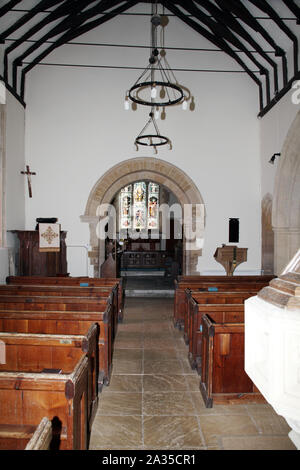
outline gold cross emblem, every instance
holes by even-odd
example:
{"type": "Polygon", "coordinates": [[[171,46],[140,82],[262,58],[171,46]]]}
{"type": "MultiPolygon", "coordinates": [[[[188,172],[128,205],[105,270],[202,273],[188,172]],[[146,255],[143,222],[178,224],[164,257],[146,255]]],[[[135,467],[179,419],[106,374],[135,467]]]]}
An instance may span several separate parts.
{"type": "Polygon", "coordinates": [[[54,232],[50,226],[49,226],[46,231],[42,234],[41,235],[48,243],[50,245],[52,243],[53,239],[58,237],[58,235],[54,232]]]}

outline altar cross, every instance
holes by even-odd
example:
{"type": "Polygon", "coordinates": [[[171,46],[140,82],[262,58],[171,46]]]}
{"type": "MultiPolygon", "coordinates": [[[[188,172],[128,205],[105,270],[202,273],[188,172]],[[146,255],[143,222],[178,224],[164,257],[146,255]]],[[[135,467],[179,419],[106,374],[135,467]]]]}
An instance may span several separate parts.
{"type": "Polygon", "coordinates": [[[31,179],[31,175],[36,175],[36,173],[35,172],[31,172],[29,167],[30,166],[26,165],[26,171],[21,171],[21,174],[23,174],[27,176],[28,187],[29,195],[30,199],[32,196],[31,179]]]}

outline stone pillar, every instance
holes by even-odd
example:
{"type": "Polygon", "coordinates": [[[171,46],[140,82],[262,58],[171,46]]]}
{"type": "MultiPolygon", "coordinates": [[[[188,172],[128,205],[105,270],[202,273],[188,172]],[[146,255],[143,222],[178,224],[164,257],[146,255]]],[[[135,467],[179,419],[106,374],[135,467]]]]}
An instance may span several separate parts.
{"type": "Polygon", "coordinates": [[[274,233],[274,250],[275,254],[274,259],[274,271],[276,275],[280,275],[280,274],[288,263],[293,257],[299,248],[300,244],[300,228],[294,228],[284,227],[280,228],[276,227],[273,227],[274,233]]]}

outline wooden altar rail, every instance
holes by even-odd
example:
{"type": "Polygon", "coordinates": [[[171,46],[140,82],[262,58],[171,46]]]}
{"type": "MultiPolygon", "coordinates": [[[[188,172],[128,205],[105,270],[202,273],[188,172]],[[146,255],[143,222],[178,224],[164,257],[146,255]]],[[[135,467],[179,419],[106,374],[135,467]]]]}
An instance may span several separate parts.
{"type": "Polygon", "coordinates": [[[114,287],[116,283],[118,286],[118,320],[121,322],[123,319],[124,297],[124,291],[123,287],[122,278],[92,278],[84,276],[78,277],[61,276],[57,277],[37,276],[8,276],[6,279],[6,283],[10,285],[14,284],[25,285],[35,285],[62,286],[96,287],[114,287]]]}
{"type": "Polygon", "coordinates": [[[23,333],[0,332],[0,340],[5,346],[5,360],[4,364],[0,364],[0,371],[13,372],[19,371],[26,372],[40,372],[44,369],[57,369],[62,371],[62,373],[70,373],[74,367],[75,363],[79,360],[83,353],[88,357],[88,388],[87,395],[89,431],[91,429],[92,422],[96,412],[98,403],[98,388],[97,384],[98,366],[98,328],[97,324],[93,324],[89,329],[86,335],[58,335],[23,333]]]}
{"type": "Polygon", "coordinates": [[[179,276],[175,282],[174,309],[174,314],[173,318],[174,326],[182,329],[184,325],[184,316],[187,308],[186,301],[185,289],[210,291],[208,290],[226,291],[245,290],[253,288],[262,288],[268,284],[270,280],[274,278],[274,276],[269,276],[265,275],[259,276],[197,276],[179,276]]]}
{"type": "Polygon", "coordinates": [[[202,316],[202,368],[200,384],[200,390],[207,408],[212,408],[214,403],[223,404],[242,402],[266,402],[260,393],[244,370],[244,312],[211,312],[202,316]]]}
{"type": "Polygon", "coordinates": [[[53,418],[61,428],[60,435],[60,450],[86,450],[88,446],[88,410],[87,406],[88,386],[88,357],[83,353],[81,357],[77,362],[71,372],[56,374],[41,372],[4,371],[0,372],[0,401],[1,405],[0,422],[0,441],[2,448],[7,449],[10,441],[20,432],[24,431],[24,427],[36,428],[45,415],[53,418]]]}
{"type": "Polygon", "coordinates": [[[0,302],[3,296],[34,297],[45,297],[50,298],[50,302],[53,297],[60,297],[58,298],[71,297],[77,300],[78,296],[82,299],[93,299],[100,302],[99,304],[107,301],[113,305],[112,314],[112,338],[113,342],[117,332],[118,322],[118,287],[116,283],[113,287],[90,287],[68,286],[52,286],[42,285],[38,286],[34,285],[0,285],[0,302]]]}
{"type": "Polygon", "coordinates": [[[92,324],[96,323],[98,327],[98,365],[97,376],[98,390],[102,389],[103,384],[108,385],[110,381],[112,366],[113,345],[111,333],[112,311],[112,306],[109,304],[100,305],[96,311],[88,311],[83,304],[82,311],[77,303],[77,311],[71,311],[69,303],[69,309],[66,309],[67,304],[45,304],[39,300],[39,303],[6,302],[2,302],[0,308],[0,331],[5,332],[31,333],[40,334],[81,335],[86,335],[92,324]],[[59,307],[56,311],[54,307],[59,307]]]}

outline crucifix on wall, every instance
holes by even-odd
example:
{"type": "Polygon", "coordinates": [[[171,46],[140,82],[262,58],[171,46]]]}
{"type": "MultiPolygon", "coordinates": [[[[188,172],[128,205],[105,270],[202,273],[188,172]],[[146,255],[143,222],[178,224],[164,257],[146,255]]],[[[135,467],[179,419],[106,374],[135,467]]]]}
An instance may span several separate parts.
{"type": "Polygon", "coordinates": [[[26,171],[21,171],[21,174],[23,174],[27,176],[28,187],[29,195],[30,199],[32,196],[31,179],[31,175],[36,175],[36,173],[35,172],[31,172],[29,167],[30,166],[26,165],[26,171]]]}

